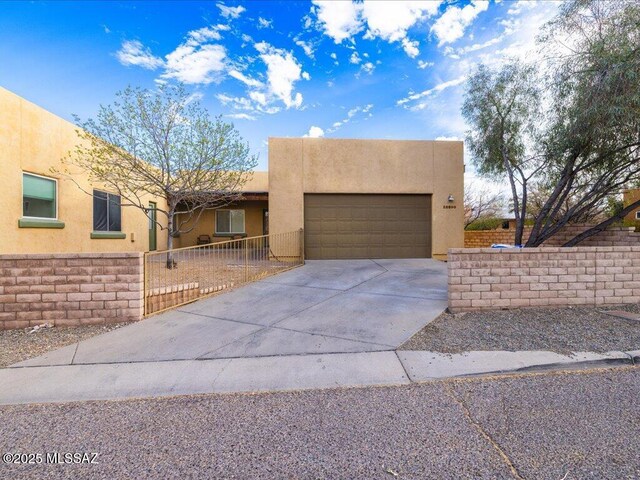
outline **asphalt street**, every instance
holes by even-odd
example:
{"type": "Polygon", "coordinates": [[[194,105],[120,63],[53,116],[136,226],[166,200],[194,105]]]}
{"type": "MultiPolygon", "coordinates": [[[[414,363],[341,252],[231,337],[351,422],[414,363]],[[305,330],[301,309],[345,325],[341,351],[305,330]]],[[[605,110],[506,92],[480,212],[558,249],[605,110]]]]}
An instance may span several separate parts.
{"type": "Polygon", "coordinates": [[[18,454],[42,454],[41,464],[0,464],[0,478],[138,478],[312,478],[351,479],[355,478],[506,479],[640,479],[640,408],[636,399],[640,390],[640,370],[636,366],[586,371],[450,380],[404,386],[322,390],[282,393],[208,395],[149,399],[0,407],[0,452],[18,454]],[[97,453],[96,464],[47,463],[46,453],[97,453]]]}

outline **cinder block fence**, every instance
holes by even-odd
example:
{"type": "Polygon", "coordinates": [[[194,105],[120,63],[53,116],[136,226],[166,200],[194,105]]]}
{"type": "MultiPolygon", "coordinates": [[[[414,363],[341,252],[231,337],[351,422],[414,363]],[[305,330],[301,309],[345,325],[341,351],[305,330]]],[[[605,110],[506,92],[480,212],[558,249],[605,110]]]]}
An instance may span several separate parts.
{"type": "MultiPolygon", "coordinates": [[[[640,246],[640,232],[636,232],[634,227],[610,227],[610,228],[584,240],[578,245],[583,247],[606,246],[640,246]]],[[[487,248],[494,244],[513,244],[515,232],[511,230],[495,229],[497,230],[466,230],[464,233],[464,244],[465,248],[487,248]]],[[[545,242],[544,246],[550,247],[561,246],[579,234],[594,226],[587,224],[575,224],[566,226],[555,235],[545,242]]],[[[531,232],[531,226],[525,226],[523,237],[523,242],[526,242],[531,232]]]]}
{"type": "Polygon", "coordinates": [[[640,302],[640,247],[578,247],[568,248],[550,247],[519,249],[450,249],[448,256],[448,301],[450,310],[454,312],[503,309],[524,307],[623,304],[640,302]]]}
{"type": "Polygon", "coordinates": [[[107,323],[140,320],[143,315],[143,255],[139,253],[82,253],[78,254],[54,254],[0,255],[0,329],[24,328],[45,323],[61,326],[107,323]]]}

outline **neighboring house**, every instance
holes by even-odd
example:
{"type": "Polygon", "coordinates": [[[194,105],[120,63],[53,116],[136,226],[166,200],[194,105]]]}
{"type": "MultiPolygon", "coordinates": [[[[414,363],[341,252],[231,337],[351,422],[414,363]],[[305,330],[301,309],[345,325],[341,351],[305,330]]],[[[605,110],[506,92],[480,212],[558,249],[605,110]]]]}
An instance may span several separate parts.
{"type": "MultiPolygon", "coordinates": [[[[463,143],[458,141],[405,141],[307,138],[269,138],[269,172],[254,172],[242,189],[242,198],[229,206],[205,210],[192,230],[176,238],[175,247],[186,247],[209,242],[304,230],[305,255],[309,259],[354,258],[404,258],[446,255],[448,248],[464,246],[463,174],[463,143]]],[[[0,163],[3,167],[5,185],[0,191],[2,229],[0,233],[0,253],[110,252],[160,250],[166,248],[166,233],[153,226],[144,212],[132,207],[120,207],[120,198],[112,192],[90,185],[83,171],[70,172],[70,176],[52,173],[52,169],[62,170],[61,160],[78,141],[75,126],[0,87],[0,163]]],[[[164,200],[149,198],[150,207],[164,208],[164,200]]],[[[185,219],[178,213],[179,222],[185,219]]]]}
{"type": "MultiPolygon", "coordinates": [[[[628,189],[623,192],[623,202],[624,206],[630,205],[630,204],[640,200],[640,189],[628,189]]],[[[640,206],[638,208],[626,215],[624,219],[625,223],[636,224],[640,224],[640,206]]]]}
{"type": "MultiPolygon", "coordinates": [[[[0,87],[0,163],[3,175],[0,197],[1,213],[0,254],[33,253],[108,252],[141,251],[166,248],[166,237],[157,226],[151,224],[145,212],[133,207],[121,207],[120,197],[104,188],[89,183],[86,173],[77,170],[61,175],[64,170],[61,160],[78,142],[76,126],[0,87]]],[[[149,206],[163,208],[164,199],[148,198],[149,206]]]]}

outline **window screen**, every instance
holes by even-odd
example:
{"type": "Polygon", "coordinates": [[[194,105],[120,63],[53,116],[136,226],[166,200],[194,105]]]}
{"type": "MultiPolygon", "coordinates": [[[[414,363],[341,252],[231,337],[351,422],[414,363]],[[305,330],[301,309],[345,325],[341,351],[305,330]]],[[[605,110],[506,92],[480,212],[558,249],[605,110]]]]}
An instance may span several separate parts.
{"type": "Polygon", "coordinates": [[[23,217],[49,218],[56,219],[56,181],[54,180],[24,173],[23,176],[23,217]]]}
{"type": "Polygon", "coordinates": [[[120,196],[104,192],[97,190],[93,190],[93,231],[110,231],[121,232],[121,200],[120,196]]]}
{"type": "Polygon", "coordinates": [[[218,210],[216,213],[216,233],[245,233],[245,214],[244,210],[218,210]]]}

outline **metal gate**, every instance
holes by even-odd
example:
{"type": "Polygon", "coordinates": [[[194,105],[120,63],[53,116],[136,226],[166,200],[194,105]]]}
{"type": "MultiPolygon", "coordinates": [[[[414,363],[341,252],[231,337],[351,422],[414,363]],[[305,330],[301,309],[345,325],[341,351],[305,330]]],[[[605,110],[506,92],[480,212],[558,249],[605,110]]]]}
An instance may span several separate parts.
{"type": "Polygon", "coordinates": [[[145,316],[167,310],[222,291],[231,288],[294,268],[304,263],[304,233],[302,229],[298,231],[259,236],[163,251],[144,253],[144,308],[145,316]]]}

